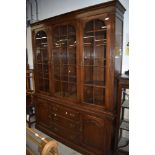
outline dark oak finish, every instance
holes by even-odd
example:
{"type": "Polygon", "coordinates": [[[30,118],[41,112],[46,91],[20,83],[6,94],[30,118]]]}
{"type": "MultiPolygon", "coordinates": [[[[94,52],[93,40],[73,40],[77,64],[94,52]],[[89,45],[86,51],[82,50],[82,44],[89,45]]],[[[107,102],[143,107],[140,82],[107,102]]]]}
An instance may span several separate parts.
{"type": "Polygon", "coordinates": [[[114,148],[114,134],[115,130],[117,82],[116,77],[121,73],[122,51],[123,14],[125,10],[121,4],[117,1],[109,2],[93,6],[54,17],[32,24],[32,28],[33,46],[36,88],[35,99],[37,123],[36,122],[36,127],[56,139],[84,154],[93,155],[112,155],[114,148]]]}

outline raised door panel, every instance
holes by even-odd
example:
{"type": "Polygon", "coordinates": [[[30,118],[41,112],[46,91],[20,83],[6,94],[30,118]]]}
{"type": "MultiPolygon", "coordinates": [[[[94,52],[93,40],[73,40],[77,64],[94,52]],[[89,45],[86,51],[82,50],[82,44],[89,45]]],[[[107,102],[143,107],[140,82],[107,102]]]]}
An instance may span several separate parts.
{"type": "Polygon", "coordinates": [[[38,99],[36,105],[36,110],[37,120],[37,124],[42,125],[46,127],[49,127],[49,107],[47,102],[43,100],[38,99]]]}
{"type": "Polygon", "coordinates": [[[83,118],[83,144],[87,147],[94,150],[99,150],[103,152],[104,152],[105,146],[105,140],[106,140],[104,129],[105,127],[104,120],[94,117],[87,115],[86,114],[83,118]]]}
{"type": "Polygon", "coordinates": [[[109,155],[110,151],[109,145],[111,141],[111,127],[109,123],[107,123],[107,120],[102,119],[88,115],[84,115],[83,118],[83,129],[82,127],[83,135],[83,145],[87,148],[91,150],[97,154],[107,155],[107,154],[109,155]]]}

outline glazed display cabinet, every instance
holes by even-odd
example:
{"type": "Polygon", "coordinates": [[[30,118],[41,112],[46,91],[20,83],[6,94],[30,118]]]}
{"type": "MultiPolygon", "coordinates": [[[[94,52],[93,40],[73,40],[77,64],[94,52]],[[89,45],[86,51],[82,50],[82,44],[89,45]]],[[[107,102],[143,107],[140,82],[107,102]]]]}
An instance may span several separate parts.
{"type": "Polygon", "coordinates": [[[35,77],[35,94],[36,118],[37,119],[36,128],[40,130],[59,141],[83,154],[94,155],[111,155],[114,149],[115,133],[116,108],[117,82],[117,76],[121,73],[122,57],[123,25],[123,15],[125,10],[119,1],[111,1],[109,2],[100,4],[82,9],[57,16],[40,21],[31,25],[32,27],[33,53],[35,77]]]}

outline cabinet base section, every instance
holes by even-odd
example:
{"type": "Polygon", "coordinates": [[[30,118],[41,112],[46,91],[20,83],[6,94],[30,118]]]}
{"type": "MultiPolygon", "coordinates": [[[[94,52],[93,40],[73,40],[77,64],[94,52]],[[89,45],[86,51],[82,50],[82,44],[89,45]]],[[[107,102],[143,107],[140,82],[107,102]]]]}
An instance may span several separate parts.
{"type": "MultiPolygon", "coordinates": [[[[53,132],[49,129],[39,124],[37,124],[35,125],[36,129],[37,129],[41,131],[49,136],[54,139],[73,149],[77,151],[83,155],[104,155],[103,152],[96,151],[94,152],[93,150],[93,152],[89,150],[88,151],[85,147],[81,146],[81,143],[77,144],[75,144],[67,139],[68,138],[61,137],[55,133],[53,132]]],[[[112,153],[107,154],[110,155],[112,155],[112,153]]]]}

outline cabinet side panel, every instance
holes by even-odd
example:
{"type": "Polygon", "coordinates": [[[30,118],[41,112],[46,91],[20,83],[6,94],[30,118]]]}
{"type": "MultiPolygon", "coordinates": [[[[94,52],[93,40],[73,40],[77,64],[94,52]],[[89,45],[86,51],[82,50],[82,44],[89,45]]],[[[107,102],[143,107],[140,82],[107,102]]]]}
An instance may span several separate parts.
{"type": "Polygon", "coordinates": [[[123,22],[120,18],[116,17],[115,22],[116,20],[115,31],[115,75],[117,75],[121,73],[122,67],[122,61],[123,45],[123,22]]]}

